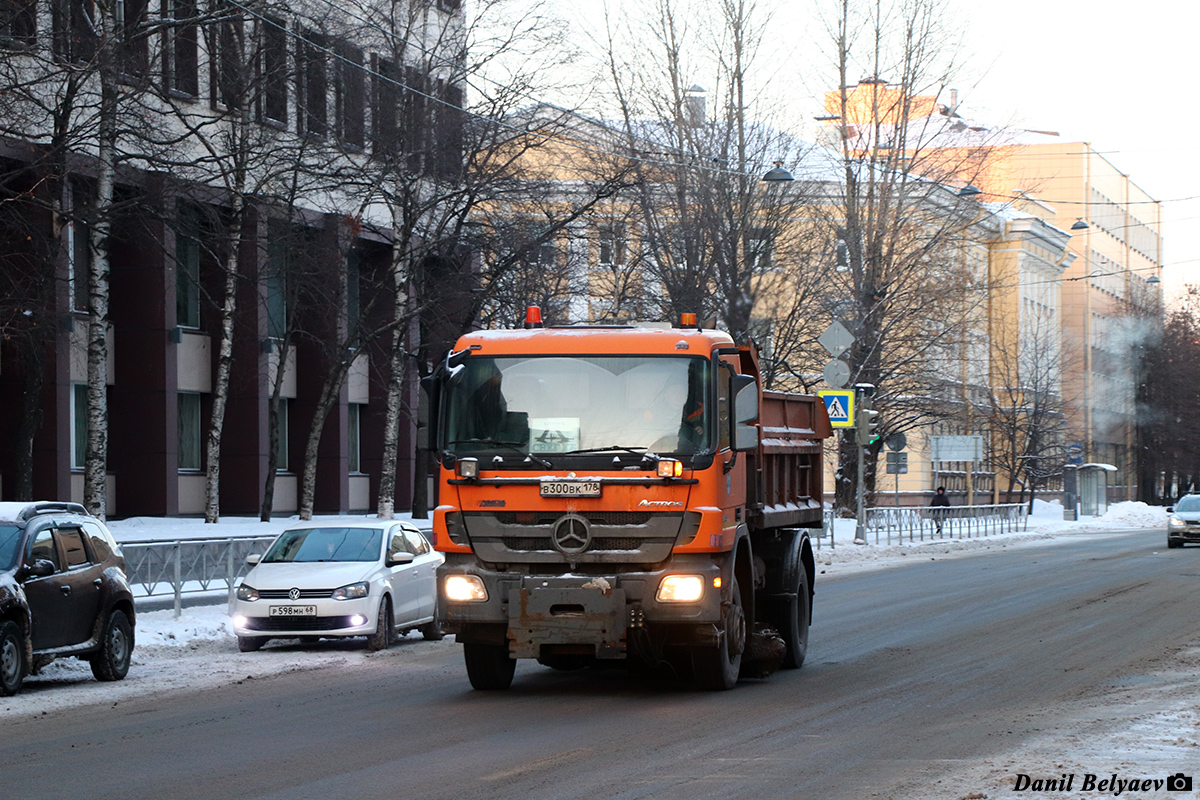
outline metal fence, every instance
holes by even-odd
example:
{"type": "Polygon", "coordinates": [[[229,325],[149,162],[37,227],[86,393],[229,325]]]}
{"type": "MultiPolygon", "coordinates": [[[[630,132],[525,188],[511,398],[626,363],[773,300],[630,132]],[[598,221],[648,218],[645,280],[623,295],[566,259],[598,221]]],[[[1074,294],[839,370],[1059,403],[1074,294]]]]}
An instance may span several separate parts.
{"type": "Polygon", "coordinates": [[[264,552],[275,536],[238,537],[141,541],[122,543],[127,575],[137,597],[148,597],[174,595],[175,617],[180,616],[183,594],[226,590],[231,594],[238,580],[247,573],[246,555],[264,552]]]}
{"type": "Polygon", "coordinates": [[[880,543],[881,534],[886,536],[886,544],[891,544],[894,534],[900,542],[907,536],[910,542],[950,538],[968,538],[1027,530],[1027,505],[1011,504],[927,508],[905,507],[879,507],[866,509],[866,527],[868,534],[873,530],[876,544],[880,543]]]}

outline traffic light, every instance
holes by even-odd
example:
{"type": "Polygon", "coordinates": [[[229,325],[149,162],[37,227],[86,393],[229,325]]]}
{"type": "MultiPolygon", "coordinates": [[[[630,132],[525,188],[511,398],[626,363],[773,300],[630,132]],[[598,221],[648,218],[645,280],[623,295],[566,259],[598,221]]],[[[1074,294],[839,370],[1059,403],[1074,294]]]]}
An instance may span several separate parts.
{"type": "Polygon", "coordinates": [[[874,410],[860,408],[857,412],[857,417],[855,429],[856,435],[856,440],[859,445],[868,446],[874,443],[879,437],[879,412],[874,410]]]}

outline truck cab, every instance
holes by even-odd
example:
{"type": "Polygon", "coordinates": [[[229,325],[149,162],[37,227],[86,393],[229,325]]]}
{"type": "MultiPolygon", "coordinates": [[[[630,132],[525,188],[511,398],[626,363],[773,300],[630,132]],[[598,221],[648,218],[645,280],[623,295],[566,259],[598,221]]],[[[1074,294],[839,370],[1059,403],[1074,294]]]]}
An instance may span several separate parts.
{"type": "Polygon", "coordinates": [[[574,668],[601,659],[629,659],[680,667],[714,689],[733,686],[755,623],[755,601],[768,586],[763,566],[756,566],[751,537],[754,486],[762,476],[753,456],[760,451],[758,374],[746,374],[752,362],[727,334],[716,330],[570,327],[472,333],[461,338],[436,375],[427,382],[432,443],[440,462],[439,504],[434,512],[434,545],[447,559],[439,571],[439,615],[444,629],[463,643],[468,676],[477,689],[507,688],[517,658],[533,658],[551,667],[574,668]]]}

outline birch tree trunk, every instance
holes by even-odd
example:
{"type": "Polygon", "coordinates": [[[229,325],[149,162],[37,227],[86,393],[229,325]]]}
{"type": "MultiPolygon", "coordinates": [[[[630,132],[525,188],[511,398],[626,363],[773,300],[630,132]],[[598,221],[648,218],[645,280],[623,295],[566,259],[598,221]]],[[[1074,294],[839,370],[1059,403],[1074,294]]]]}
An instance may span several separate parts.
{"type": "MultiPolygon", "coordinates": [[[[107,406],[109,298],[110,263],[109,252],[117,154],[117,119],[119,92],[115,68],[108,47],[99,50],[100,66],[101,99],[99,111],[97,189],[90,232],[91,267],[88,278],[89,315],[88,324],[87,372],[88,379],[87,440],[84,482],[84,504],[93,515],[103,520],[107,514],[107,472],[108,410],[107,406]]],[[[102,32],[112,30],[111,8],[99,3],[102,32]]]]}
{"type": "Polygon", "coordinates": [[[312,518],[315,501],[315,484],[318,452],[321,435],[329,412],[337,402],[352,360],[351,356],[343,353],[338,362],[330,371],[323,386],[310,428],[305,450],[303,473],[298,514],[300,520],[308,520],[312,518]]]}
{"type": "Polygon", "coordinates": [[[392,275],[395,298],[386,405],[383,446],[383,458],[377,507],[377,518],[390,519],[394,516],[398,437],[405,364],[404,351],[406,332],[403,321],[409,310],[410,300],[408,296],[406,271],[403,267],[406,260],[407,237],[401,233],[400,220],[394,220],[394,228],[399,234],[393,249],[392,275]]]}
{"type": "Polygon", "coordinates": [[[290,332],[287,332],[279,346],[279,355],[268,405],[269,442],[267,471],[260,514],[260,521],[269,523],[273,509],[274,492],[278,468],[278,452],[281,433],[279,426],[279,413],[282,387],[290,344],[290,332]]]}
{"type": "Polygon", "coordinates": [[[206,445],[206,484],[205,523],[218,523],[220,514],[219,505],[220,454],[224,420],[227,407],[229,384],[233,361],[234,320],[237,303],[238,266],[242,226],[245,214],[245,199],[240,192],[235,192],[231,198],[232,210],[224,258],[224,295],[221,312],[221,322],[216,380],[213,389],[213,404],[206,445]]]}

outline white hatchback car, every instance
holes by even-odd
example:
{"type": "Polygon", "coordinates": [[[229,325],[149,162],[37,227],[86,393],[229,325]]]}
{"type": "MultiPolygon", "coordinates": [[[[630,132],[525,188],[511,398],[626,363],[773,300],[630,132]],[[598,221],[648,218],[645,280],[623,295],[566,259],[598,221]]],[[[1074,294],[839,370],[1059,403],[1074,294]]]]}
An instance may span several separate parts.
{"type": "Polygon", "coordinates": [[[294,525],[282,532],[262,556],[250,555],[246,562],[254,566],[239,585],[230,612],[241,652],[257,651],[271,638],[367,637],[367,649],[380,650],[392,643],[396,633],[419,629],[426,639],[440,639],[442,635],[437,620],[436,570],[444,559],[412,523],[381,520],[377,521],[311,521],[294,525]]]}

